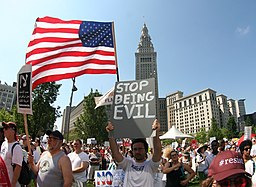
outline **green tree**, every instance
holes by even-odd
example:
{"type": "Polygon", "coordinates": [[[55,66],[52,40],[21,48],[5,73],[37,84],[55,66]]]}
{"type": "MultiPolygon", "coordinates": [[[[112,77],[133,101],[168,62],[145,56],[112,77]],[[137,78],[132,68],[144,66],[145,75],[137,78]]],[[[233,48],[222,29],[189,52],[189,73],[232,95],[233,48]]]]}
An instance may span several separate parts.
{"type": "Polygon", "coordinates": [[[226,128],[222,128],[220,129],[222,133],[224,138],[226,138],[230,137],[229,132],[230,131],[226,128]]]}
{"type": "Polygon", "coordinates": [[[227,126],[227,130],[228,130],[226,135],[228,139],[230,139],[237,136],[238,132],[237,129],[237,125],[234,117],[232,116],[228,119],[227,126]]]}
{"type": "Polygon", "coordinates": [[[24,126],[24,118],[23,114],[18,113],[17,110],[17,105],[14,105],[12,108],[11,112],[10,113],[12,116],[13,120],[16,124],[18,129],[18,132],[21,134],[25,133],[24,126]]]}
{"type": "Polygon", "coordinates": [[[28,118],[28,127],[29,133],[34,139],[34,137],[43,135],[46,129],[52,129],[57,118],[61,116],[60,111],[59,112],[60,107],[54,107],[53,104],[56,100],[58,95],[59,95],[59,89],[61,86],[61,84],[57,84],[54,82],[50,82],[48,83],[44,83],[39,85],[33,90],[32,94],[33,104],[32,102],[33,115],[29,115],[28,118]]]}
{"type": "Polygon", "coordinates": [[[245,120],[245,126],[252,126],[252,121],[248,115],[245,120]]]}
{"type": "Polygon", "coordinates": [[[201,131],[196,134],[195,139],[198,141],[196,142],[203,143],[207,142],[207,134],[204,128],[202,129],[201,130],[201,131]]]}
{"type": "Polygon", "coordinates": [[[9,122],[7,121],[15,121],[13,119],[13,115],[12,117],[11,113],[4,109],[1,109],[0,112],[0,119],[1,123],[3,121],[9,122]]]}
{"type": "Polygon", "coordinates": [[[223,135],[219,127],[218,128],[218,124],[215,118],[212,118],[211,128],[210,129],[208,133],[208,138],[213,137],[217,137],[215,138],[219,140],[223,138],[223,135]]]}
{"type": "Polygon", "coordinates": [[[103,106],[96,109],[94,109],[95,107],[95,102],[94,97],[98,97],[101,96],[97,90],[94,93],[92,89],[89,95],[84,98],[83,112],[80,116],[75,123],[76,133],[77,131],[78,136],[84,139],[85,140],[88,138],[94,138],[98,141],[97,142],[101,144],[108,139],[108,136],[105,127],[107,123],[108,117],[107,119],[106,107],[103,106]]]}

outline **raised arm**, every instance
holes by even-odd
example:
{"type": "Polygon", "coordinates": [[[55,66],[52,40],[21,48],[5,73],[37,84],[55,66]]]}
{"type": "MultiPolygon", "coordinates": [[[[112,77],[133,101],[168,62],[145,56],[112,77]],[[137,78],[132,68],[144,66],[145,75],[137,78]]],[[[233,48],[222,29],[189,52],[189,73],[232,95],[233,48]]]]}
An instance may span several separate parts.
{"type": "MultiPolygon", "coordinates": [[[[112,154],[113,157],[116,162],[120,162],[123,161],[124,157],[123,156],[119,151],[115,138],[110,136],[109,134],[109,139],[110,147],[112,154]]],[[[106,129],[108,133],[114,130],[114,127],[111,122],[108,122],[108,126],[107,124],[106,129]]]]}
{"type": "Polygon", "coordinates": [[[156,119],[155,119],[152,125],[152,129],[156,131],[156,135],[153,138],[153,144],[154,150],[152,158],[153,161],[156,162],[160,161],[161,157],[161,153],[162,149],[161,142],[159,138],[160,124],[158,120],[156,119]]]}
{"type": "MultiPolygon", "coordinates": [[[[36,176],[37,176],[39,170],[40,160],[40,158],[37,164],[34,163],[34,158],[32,154],[28,153],[28,162],[30,166],[31,169],[36,176]]],[[[44,154],[43,152],[42,154],[44,154]]]]}

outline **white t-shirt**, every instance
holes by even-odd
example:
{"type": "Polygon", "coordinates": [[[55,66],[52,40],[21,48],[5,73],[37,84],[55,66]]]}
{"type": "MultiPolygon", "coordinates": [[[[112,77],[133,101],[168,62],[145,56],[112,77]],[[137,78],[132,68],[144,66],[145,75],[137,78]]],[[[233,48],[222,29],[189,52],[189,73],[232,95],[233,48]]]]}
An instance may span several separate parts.
{"type": "Polygon", "coordinates": [[[256,157],[256,144],[253,144],[251,150],[250,155],[254,157],[255,155],[256,157]]]}
{"type": "MultiPolygon", "coordinates": [[[[70,153],[69,152],[68,156],[70,159],[72,166],[72,170],[74,170],[76,168],[80,167],[82,162],[88,162],[89,165],[89,157],[86,153],[82,152],[78,154],[74,152],[70,153]]],[[[87,178],[86,180],[86,169],[85,171],[78,173],[73,173],[73,176],[75,180],[83,182],[86,182],[87,178]]]]}
{"type": "MultiPolygon", "coordinates": [[[[205,163],[205,159],[203,159],[203,158],[199,153],[196,157],[196,160],[198,164],[198,171],[201,172],[206,171],[204,170],[208,168],[206,166],[205,163]]],[[[206,152],[202,155],[205,155],[206,158],[208,154],[206,152]]]]}
{"type": "MultiPolygon", "coordinates": [[[[13,157],[11,153],[12,145],[13,147],[14,143],[18,143],[16,142],[8,143],[7,139],[6,141],[4,141],[1,147],[1,156],[5,162],[7,169],[10,181],[12,181],[13,175],[13,166],[10,164],[16,164],[21,166],[22,165],[23,157],[23,153],[22,149],[20,145],[16,145],[13,150],[13,157]]],[[[20,186],[18,182],[17,183],[16,187],[20,186]]]]}
{"type": "Polygon", "coordinates": [[[118,163],[118,167],[123,169],[125,172],[124,186],[127,187],[153,187],[155,174],[158,170],[158,167],[160,163],[160,161],[158,162],[153,162],[152,159],[148,160],[147,160],[142,163],[135,162],[135,160],[133,159],[124,158],[122,162],[118,163]]]}
{"type": "Polygon", "coordinates": [[[252,175],[252,181],[254,187],[256,184],[256,163],[252,160],[248,160],[245,164],[245,171],[252,175]]]}

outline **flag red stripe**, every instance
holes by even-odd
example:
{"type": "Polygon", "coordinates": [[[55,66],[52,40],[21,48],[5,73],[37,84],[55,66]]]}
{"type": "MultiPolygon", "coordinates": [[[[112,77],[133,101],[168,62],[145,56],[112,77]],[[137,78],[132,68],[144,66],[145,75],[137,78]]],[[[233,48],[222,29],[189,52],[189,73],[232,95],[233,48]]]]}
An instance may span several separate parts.
{"type": "Polygon", "coordinates": [[[80,20],[62,20],[58,18],[55,18],[46,16],[46,17],[41,18],[37,18],[37,20],[35,21],[40,22],[54,23],[58,23],[73,24],[81,24],[82,21],[80,20]]]}
{"type": "Polygon", "coordinates": [[[78,34],[78,29],[72,28],[36,28],[36,33],[42,34],[47,33],[69,33],[78,34]]]}
{"type": "Polygon", "coordinates": [[[73,73],[59,74],[48,76],[46,76],[42,78],[36,80],[33,84],[32,88],[33,90],[36,86],[45,82],[51,82],[60,80],[65,79],[76,77],[85,74],[116,74],[116,70],[104,69],[85,69],[85,70],[73,73]]]}

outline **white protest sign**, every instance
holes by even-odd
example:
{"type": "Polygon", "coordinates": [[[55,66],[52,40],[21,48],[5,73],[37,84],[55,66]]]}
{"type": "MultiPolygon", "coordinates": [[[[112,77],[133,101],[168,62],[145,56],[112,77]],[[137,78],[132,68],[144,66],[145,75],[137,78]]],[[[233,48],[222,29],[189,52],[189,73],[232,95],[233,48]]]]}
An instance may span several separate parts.
{"type": "Polygon", "coordinates": [[[103,170],[95,171],[95,186],[98,187],[123,187],[124,179],[124,175],[125,177],[124,171],[121,169],[117,169],[119,170],[103,170]]]}
{"type": "Polygon", "coordinates": [[[251,140],[252,126],[245,126],[244,129],[244,140],[251,140]]]}
{"type": "Polygon", "coordinates": [[[102,96],[100,97],[94,97],[96,106],[95,109],[101,106],[108,105],[112,105],[113,101],[114,89],[114,87],[112,88],[106,93],[102,96]]]}

